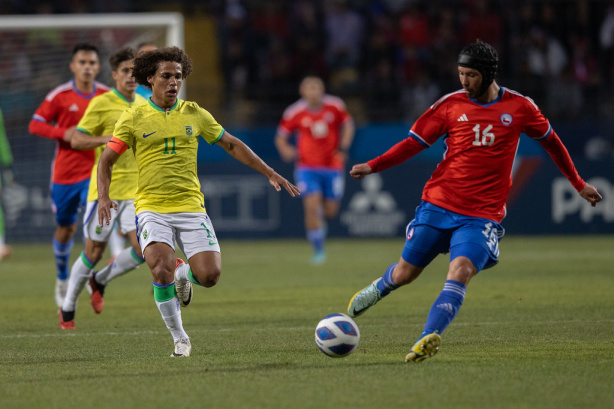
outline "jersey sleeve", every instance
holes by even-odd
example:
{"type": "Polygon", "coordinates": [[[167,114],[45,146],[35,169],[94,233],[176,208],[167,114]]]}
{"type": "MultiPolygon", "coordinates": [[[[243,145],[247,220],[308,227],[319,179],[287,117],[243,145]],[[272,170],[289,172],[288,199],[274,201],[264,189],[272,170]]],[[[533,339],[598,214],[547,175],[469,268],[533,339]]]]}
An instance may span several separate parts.
{"type": "Polygon", "coordinates": [[[54,99],[47,99],[47,97],[35,112],[29,126],[30,133],[40,136],[52,139],[63,139],[65,129],[52,125],[52,124],[56,119],[58,114],[57,110],[58,106],[54,99]]]}
{"type": "Polygon", "coordinates": [[[100,99],[94,98],[90,103],[87,108],[83,116],[79,122],[76,129],[89,135],[100,136],[101,137],[104,125],[101,120],[100,105],[101,107],[100,99]]]}
{"type": "Polygon", "coordinates": [[[133,109],[128,109],[122,113],[120,117],[116,123],[114,128],[113,137],[133,148],[134,141],[133,122],[134,124],[133,113],[133,109]]]}
{"type": "Polygon", "coordinates": [[[225,130],[223,128],[213,117],[209,112],[204,109],[199,107],[198,111],[200,134],[206,142],[212,145],[219,141],[223,135],[225,130]]]}
{"type": "Polygon", "coordinates": [[[410,131],[410,136],[414,137],[419,142],[426,147],[430,147],[435,141],[448,132],[448,121],[446,115],[446,104],[435,104],[417,119],[410,131]]]}
{"type": "Polygon", "coordinates": [[[371,168],[373,173],[380,172],[403,162],[412,157],[424,149],[425,149],[425,146],[417,140],[411,136],[396,144],[385,153],[367,162],[367,163],[371,168]]]}
{"type": "Polygon", "coordinates": [[[530,99],[525,97],[526,103],[526,117],[523,132],[527,134],[530,138],[539,140],[548,137],[552,131],[549,121],[544,116],[536,104],[530,99]]]}
{"type": "Polygon", "coordinates": [[[289,138],[296,128],[294,123],[294,119],[296,116],[291,113],[288,107],[284,112],[281,120],[278,125],[276,133],[281,136],[285,138],[289,138]]]}
{"type": "Polygon", "coordinates": [[[339,98],[338,106],[336,107],[337,109],[339,119],[339,123],[342,124],[346,123],[346,121],[351,120],[351,117],[344,102],[339,98]]]}
{"type": "Polygon", "coordinates": [[[587,183],[580,177],[570,156],[567,150],[556,133],[552,130],[548,136],[539,140],[539,142],[548,153],[557,166],[579,193],[587,183]]]}

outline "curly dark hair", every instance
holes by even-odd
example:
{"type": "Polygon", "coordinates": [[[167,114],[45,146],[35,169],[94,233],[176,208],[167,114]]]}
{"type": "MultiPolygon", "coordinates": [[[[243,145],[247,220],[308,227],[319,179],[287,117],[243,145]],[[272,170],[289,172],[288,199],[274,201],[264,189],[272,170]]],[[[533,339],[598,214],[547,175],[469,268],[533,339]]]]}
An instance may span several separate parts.
{"type": "Polygon", "coordinates": [[[192,61],[184,51],[178,47],[169,47],[165,48],[154,50],[139,54],[135,59],[134,64],[134,77],[139,84],[151,89],[151,85],[148,83],[147,78],[154,75],[162,62],[172,62],[179,63],[182,68],[182,78],[185,79],[192,73],[192,61]]]}
{"type": "Polygon", "coordinates": [[[129,61],[134,59],[136,55],[136,51],[132,48],[126,47],[113,54],[109,59],[110,64],[112,68],[112,71],[116,71],[121,63],[125,61],[129,61]]]}

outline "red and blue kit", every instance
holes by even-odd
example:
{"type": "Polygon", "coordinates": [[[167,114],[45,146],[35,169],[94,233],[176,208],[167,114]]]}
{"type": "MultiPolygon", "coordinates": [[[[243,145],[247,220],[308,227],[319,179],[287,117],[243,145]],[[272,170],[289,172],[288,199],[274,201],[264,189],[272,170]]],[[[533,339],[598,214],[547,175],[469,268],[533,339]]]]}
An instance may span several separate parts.
{"type": "Polygon", "coordinates": [[[95,81],[93,93],[85,95],[77,89],[73,80],[72,80],[57,87],[48,94],[43,102],[34,114],[29,127],[30,133],[58,141],[53,163],[51,182],[58,184],[73,184],[90,178],[95,155],[93,150],[72,150],[69,142],[62,141],[66,129],[78,124],[92,98],[110,90],[108,86],[95,81]]]}
{"type": "Polygon", "coordinates": [[[285,111],[277,130],[278,135],[289,138],[293,133],[297,133],[296,143],[298,151],[297,168],[318,168],[343,169],[344,164],[337,154],[339,143],[341,126],[351,119],[342,100],[336,96],[324,95],[321,108],[314,110],[310,109],[306,101],[301,99],[288,107],[285,111]]]}
{"type": "Polygon", "coordinates": [[[529,98],[511,90],[501,87],[498,98],[490,103],[483,104],[469,98],[463,90],[446,95],[430,107],[415,123],[409,133],[409,137],[391,148],[388,152],[368,162],[374,172],[378,172],[402,162],[443,137],[445,148],[444,156],[424,188],[422,199],[433,204],[462,215],[488,219],[499,222],[505,217],[506,209],[505,203],[512,184],[512,167],[522,132],[541,143],[559,168],[579,192],[586,185],[578,174],[566,149],[535,103],[529,98]]]}

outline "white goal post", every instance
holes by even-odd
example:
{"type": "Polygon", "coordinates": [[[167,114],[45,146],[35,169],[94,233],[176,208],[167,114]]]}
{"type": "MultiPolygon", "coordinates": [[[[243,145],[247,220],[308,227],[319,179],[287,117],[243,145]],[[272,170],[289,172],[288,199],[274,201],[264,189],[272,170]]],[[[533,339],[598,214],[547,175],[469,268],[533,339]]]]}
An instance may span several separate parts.
{"type": "MultiPolygon", "coordinates": [[[[166,12],[147,13],[44,15],[0,15],[0,80],[4,84],[0,89],[0,108],[3,114],[6,131],[14,158],[13,168],[16,184],[9,186],[3,183],[2,192],[7,242],[48,241],[55,229],[55,220],[51,210],[49,192],[50,166],[56,146],[55,141],[29,134],[28,126],[33,114],[48,93],[56,87],[72,78],[69,65],[74,44],[86,42],[96,46],[100,52],[101,70],[96,80],[113,87],[109,57],[123,47],[137,48],[140,43],[150,42],[160,47],[173,46],[184,48],[184,19],[182,13],[166,12]]],[[[185,100],[185,82],[179,97],[185,100]]]]}
{"type": "MultiPolygon", "coordinates": [[[[152,13],[83,14],[43,15],[21,16],[22,15],[0,16],[0,32],[5,31],[26,30],[30,31],[54,29],[71,30],[77,29],[88,30],[100,28],[143,28],[154,29],[158,27],[164,31],[164,43],[160,46],[177,46],[184,49],[184,19],[182,14],[177,12],[150,12],[152,13]]],[[[144,36],[124,45],[136,48],[139,42],[151,41],[149,37],[144,36]]],[[[185,99],[185,86],[180,92],[179,97],[185,99]]],[[[106,63],[101,60],[101,64],[106,63]]]]}
{"type": "Polygon", "coordinates": [[[50,28],[79,29],[131,27],[154,27],[158,26],[166,30],[166,46],[173,45],[184,48],[184,21],[182,13],[170,12],[168,13],[129,13],[107,14],[74,14],[64,15],[0,16],[0,31],[11,30],[41,30],[50,28]]]}

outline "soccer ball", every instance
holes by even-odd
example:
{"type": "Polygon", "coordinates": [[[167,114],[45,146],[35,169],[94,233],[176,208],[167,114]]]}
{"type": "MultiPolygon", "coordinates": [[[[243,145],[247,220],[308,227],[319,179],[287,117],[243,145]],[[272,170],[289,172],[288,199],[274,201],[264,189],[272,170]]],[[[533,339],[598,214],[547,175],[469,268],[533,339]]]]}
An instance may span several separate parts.
{"type": "Polygon", "coordinates": [[[325,316],[318,324],[315,331],[315,341],[321,352],[328,356],[336,358],[347,356],[353,352],[358,345],[360,338],[360,332],[358,327],[354,321],[348,316],[340,313],[325,316]]]}

